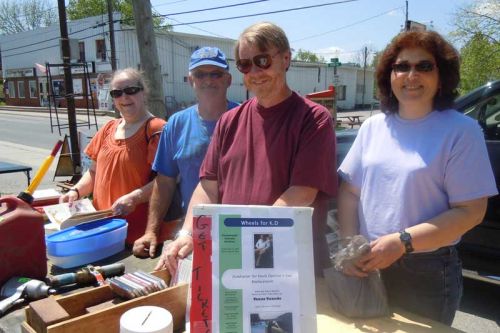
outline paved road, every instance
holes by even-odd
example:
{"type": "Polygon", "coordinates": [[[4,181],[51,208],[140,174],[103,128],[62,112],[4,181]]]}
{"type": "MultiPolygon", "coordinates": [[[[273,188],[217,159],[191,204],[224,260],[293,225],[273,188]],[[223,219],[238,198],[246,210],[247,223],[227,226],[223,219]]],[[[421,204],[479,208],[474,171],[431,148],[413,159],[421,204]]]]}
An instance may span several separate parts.
{"type": "MultiPolygon", "coordinates": [[[[26,164],[32,166],[35,171],[47,156],[55,143],[59,138],[59,134],[50,134],[50,119],[47,114],[10,112],[0,111],[0,160],[26,164]]],[[[476,333],[500,333],[500,287],[481,282],[466,279],[464,295],[460,309],[452,326],[465,332],[476,333]]],[[[26,179],[24,174],[18,174],[0,175],[0,193],[18,193],[26,187],[26,179]]],[[[52,179],[57,161],[56,159],[39,188],[53,187],[52,179]]],[[[113,118],[102,116],[97,118],[99,127],[113,118]]],[[[89,131],[96,131],[95,128],[89,131]]],[[[82,115],[77,117],[81,119],[82,115]]]]}
{"type": "MultiPolygon", "coordinates": [[[[54,133],[51,133],[51,121],[49,113],[18,112],[12,111],[0,111],[0,160],[15,163],[31,166],[33,170],[31,174],[33,176],[45,159],[50,153],[57,140],[63,139],[65,134],[69,134],[68,129],[61,129],[61,137],[57,128],[54,128],[54,133]]],[[[0,194],[7,194],[18,193],[26,188],[27,183],[25,173],[12,173],[0,175],[0,194]]],[[[39,189],[53,187],[53,178],[57,165],[57,159],[55,159],[39,187],[39,189]]],[[[81,126],[78,129],[90,135],[96,132],[96,127],[81,126]]],[[[113,118],[105,116],[101,116],[97,118],[97,123],[99,127],[113,118]]],[[[88,117],[81,115],[77,115],[77,121],[81,123],[86,121],[88,117]]],[[[67,120],[62,115],[59,119],[61,124],[67,124],[67,120]]],[[[53,124],[57,124],[56,119],[52,118],[53,124]]],[[[69,178],[69,177],[57,179],[61,181],[69,178]]]]}

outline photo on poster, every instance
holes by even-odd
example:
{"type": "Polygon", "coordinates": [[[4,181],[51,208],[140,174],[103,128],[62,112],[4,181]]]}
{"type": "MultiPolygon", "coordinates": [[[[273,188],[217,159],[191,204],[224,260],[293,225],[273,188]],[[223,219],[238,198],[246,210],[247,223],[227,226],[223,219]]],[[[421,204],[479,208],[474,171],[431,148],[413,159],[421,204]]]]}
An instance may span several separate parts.
{"type": "Polygon", "coordinates": [[[254,313],[250,314],[251,333],[293,333],[293,319],[292,312],[263,312],[261,313],[254,313]]]}
{"type": "Polygon", "coordinates": [[[273,241],[273,236],[271,233],[265,234],[259,233],[254,235],[254,258],[255,256],[254,265],[255,268],[274,268],[273,241]]]}

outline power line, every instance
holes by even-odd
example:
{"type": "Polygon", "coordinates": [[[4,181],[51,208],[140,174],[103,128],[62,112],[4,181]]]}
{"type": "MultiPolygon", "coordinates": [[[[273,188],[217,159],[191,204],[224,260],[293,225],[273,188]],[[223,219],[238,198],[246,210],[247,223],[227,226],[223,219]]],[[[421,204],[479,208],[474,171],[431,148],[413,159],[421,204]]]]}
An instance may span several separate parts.
{"type": "Polygon", "coordinates": [[[185,2],[188,0],[176,0],[178,1],[173,1],[161,4],[158,4],[153,7],[158,7],[168,5],[177,3],[181,2],[185,2]]]}
{"type": "Polygon", "coordinates": [[[194,10],[187,11],[169,14],[160,15],[157,17],[166,17],[185,14],[194,13],[213,10],[222,9],[240,6],[269,1],[270,0],[257,0],[253,1],[247,2],[242,3],[227,5],[202,9],[194,10]]]}
{"type": "MultiPolygon", "coordinates": [[[[252,4],[257,3],[271,1],[269,0],[257,0],[253,1],[241,3],[221,6],[208,8],[193,10],[175,13],[168,14],[164,14],[152,15],[153,18],[167,18],[171,19],[170,16],[173,16],[186,14],[203,12],[220,9],[222,9],[252,4]]],[[[188,25],[191,23],[181,23],[177,25],[188,25]]],[[[128,20],[123,20],[126,21],[130,21],[134,19],[130,19],[128,20]]]]}
{"type": "MultiPolygon", "coordinates": [[[[279,13],[295,11],[301,10],[321,7],[358,1],[360,0],[346,0],[342,1],[338,1],[320,4],[293,8],[252,14],[236,16],[232,17],[193,22],[182,23],[178,23],[171,26],[176,26],[185,25],[189,26],[192,24],[206,23],[218,21],[236,19],[241,18],[252,17],[262,15],[279,13]]],[[[167,17],[170,15],[179,15],[187,13],[208,11],[218,9],[231,7],[251,4],[259,2],[270,1],[268,0],[258,0],[254,1],[242,3],[203,9],[194,11],[183,12],[175,13],[167,15],[161,15],[161,17],[167,17]]],[[[5,52],[31,46],[39,44],[59,38],[60,37],[56,37],[50,39],[13,48],[4,50],[2,51],[5,52]]],[[[97,25],[90,27],[71,33],[72,34],[84,31],[90,29],[95,29],[108,23],[103,21],[97,25]]],[[[344,27],[343,28],[366,21],[364,20],[344,27]]],[[[338,28],[338,29],[332,31],[334,31],[342,28],[338,28]]]]}
{"type": "MultiPolygon", "coordinates": [[[[228,38],[229,40],[229,37],[217,34],[201,28],[196,27],[192,25],[186,25],[188,26],[193,29],[194,29],[205,32],[217,37],[224,38],[228,38]]],[[[184,23],[172,18],[168,18],[171,20],[180,23],[184,23]]]]}
{"type": "MultiPolygon", "coordinates": [[[[44,40],[37,42],[32,43],[21,46],[14,47],[9,49],[5,49],[1,51],[3,52],[6,52],[22,48],[36,45],[51,41],[60,39],[60,36],[56,36],[58,37],[55,37],[44,40]]],[[[77,33],[82,32],[86,30],[100,28],[98,27],[103,26],[107,24],[108,23],[99,23],[99,24],[89,27],[70,33],[70,35],[72,35],[77,33]]]]}
{"type": "MultiPolygon", "coordinates": [[[[213,10],[233,7],[252,4],[257,3],[269,1],[270,0],[257,0],[248,2],[241,3],[215,7],[189,11],[170,14],[168,16],[180,15],[190,13],[209,11],[213,10]]],[[[49,39],[16,47],[8,49],[2,51],[5,52],[31,46],[36,45],[59,38],[59,37],[49,39]]],[[[97,25],[90,27],[84,29],[79,31],[73,32],[70,34],[74,34],[88,29],[97,28],[105,25],[109,23],[104,21],[97,25]]],[[[217,34],[198,28],[192,27],[192,28],[201,30],[211,34],[216,35],[217,34]]],[[[167,17],[167,15],[153,15],[153,18],[158,17],[167,17]]],[[[179,25],[189,25],[189,23],[179,23],[179,25]]],[[[170,17],[169,19],[176,21],[170,17]]],[[[227,37],[221,36],[225,39],[227,37]]],[[[121,21],[126,21],[125,19],[121,21]]]]}
{"type": "MultiPolygon", "coordinates": [[[[360,0],[343,0],[345,1],[340,1],[321,4],[315,5],[306,6],[274,11],[264,12],[237,16],[222,18],[208,20],[191,22],[185,23],[175,24],[171,26],[177,26],[193,24],[207,23],[235,19],[252,17],[270,14],[274,14],[279,13],[294,11],[306,9],[315,8],[346,3],[358,1],[360,0]]],[[[166,15],[167,18],[170,15],[166,15]]],[[[176,13],[172,15],[177,15],[176,13]]]]}
{"type": "Polygon", "coordinates": [[[349,24],[338,28],[321,33],[302,38],[301,39],[293,40],[292,43],[318,37],[347,28],[373,19],[382,16],[395,10],[397,10],[403,8],[402,6],[384,12],[368,18],[349,24]]]}

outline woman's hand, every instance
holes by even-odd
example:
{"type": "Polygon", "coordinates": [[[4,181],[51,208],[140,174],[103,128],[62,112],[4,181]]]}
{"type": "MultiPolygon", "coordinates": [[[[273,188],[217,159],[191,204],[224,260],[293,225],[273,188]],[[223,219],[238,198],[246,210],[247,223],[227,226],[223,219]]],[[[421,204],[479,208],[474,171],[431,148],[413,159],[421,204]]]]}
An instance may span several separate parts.
{"type": "Polygon", "coordinates": [[[361,257],[357,264],[358,267],[364,272],[371,272],[378,269],[383,269],[388,267],[401,257],[405,252],[404,247],[399,237],[399,233],[393,233],[380,237],[370,243],[371,251],[367,254],[361,257]]]}
{"type": "Polygon", "coordinates": [[[344,263],[341,268],[341,271],[346,275],[352,276],[364,278],[363,277],[368,277],[368,273],[362,270],[361,265],[358,260],[358,262],[344,262],[344,263]]]}
{"type": "Polygon", "coordinates": [[[131,192],[127,194],[122,196],[115,201],[112,206],[113,213],[117,215],[125,216],[133,212],[136,208],[137,204],[141,202],[142,194],[142,190],[138,189],[131,192]]]}
{"type": "Polygon", "coordinates": [[[60,196],[59,200],[59,204],[60,203],[68,202],[70,206],[74,203],[73,202],[79,199],[79,196],[77,192],[75,191],[69,191],[64,194],[65,195],[60,196]]]}

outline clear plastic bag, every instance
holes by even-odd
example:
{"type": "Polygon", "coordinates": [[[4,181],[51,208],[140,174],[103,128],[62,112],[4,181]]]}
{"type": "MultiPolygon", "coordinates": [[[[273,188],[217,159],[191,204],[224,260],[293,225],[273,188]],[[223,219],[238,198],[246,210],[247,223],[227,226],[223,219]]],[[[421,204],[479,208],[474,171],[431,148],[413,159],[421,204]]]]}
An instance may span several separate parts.
{"type": "Polygon", "coordinates": [[[334,310],[339,313],[348,317],[357,318],[366,318],[384,316],[390,314],[389,310],[386,291],[379,271],[371,272],[368,277],[363,278],[345,275],[342,271],[343,265],[356,260],[371,249],[369,243],[362,235],[356,235],[346,240],[347,242],[345,246],[339,245],[337,251],[330,247],[333,267],[324,270],[325,280],[328,286],[330,302],[334,310]]]}

